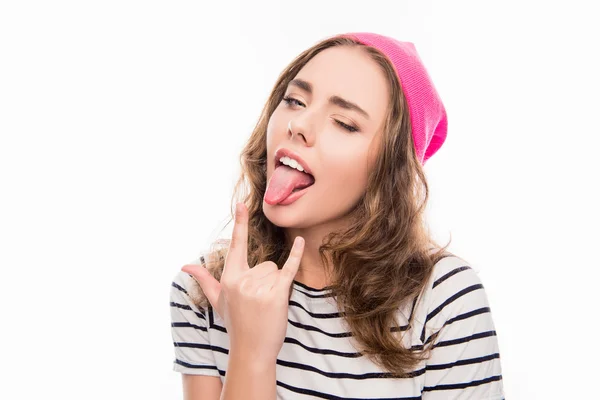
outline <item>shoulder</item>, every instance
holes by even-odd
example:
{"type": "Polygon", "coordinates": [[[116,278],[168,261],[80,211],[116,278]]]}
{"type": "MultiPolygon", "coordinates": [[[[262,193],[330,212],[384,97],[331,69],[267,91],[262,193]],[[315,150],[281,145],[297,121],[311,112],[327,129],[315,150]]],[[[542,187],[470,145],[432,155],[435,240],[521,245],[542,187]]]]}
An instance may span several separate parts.
{"type": "Polygon", "coordinates": [[[438,260],[424,293],[423,314],[424,324],[418,334],[418,341],[425,346],[431,344],[432,352],[428,360],[424,377],[423,398],[449,398],[459,387],[464,398],[504,398],[499,347],[495,326],[485,290],[478,271],[466,261],[456,256],[451,256],[438,260]]]}
{"type": "Polygon", "coordinates": [[[193,299],[198,296],[199,286],[191,275],[183,271],[178,271],[173,278],[170,287],[170,299],[171,333],[173,341],[175,356],[173,363],[173,370],[179,372],[192,375],[203,375],[220,376],[222,371],[218,369],[212,352],[211,339],[209,332],[210,320],[210,314],[206,307],[199,304],[193,299]]]}
{"type": "Polygon", "coordinates": [[[432,273],[425,289],[437,296],[448,294],[456,294],[464,290],[474,290],[483,289],[483,285],[479,275],[479,271],[471,264],[465,260],[455,255],[448,255],[441,259],[434,265],[432,273]]]}
{"type": "Polygon", "coordinates": [[[435,264],[426,289],[430,292],[431,312],[444,313],[445,308],[452,303],[457,302],[461,304],[466,301],[474,302],[476,295],[485,295],[483,283],[479,275],[479,270],[465,260],[455,255],[450,255],[441,259],[435,264]]]}
{"type": "Polygon", "coordinates": [[[490,308],[484,286],[477,269],[467,261],[455,255],[447,255],[436,263],[428,280],[418,299],[418,305],[415,311],[415,318],[422,329],[420,337],[423,341],[428,335],[427,331],[434,332],[451,323],[462,319],[466,319],[476,315],[490,313],[490,308]]]}

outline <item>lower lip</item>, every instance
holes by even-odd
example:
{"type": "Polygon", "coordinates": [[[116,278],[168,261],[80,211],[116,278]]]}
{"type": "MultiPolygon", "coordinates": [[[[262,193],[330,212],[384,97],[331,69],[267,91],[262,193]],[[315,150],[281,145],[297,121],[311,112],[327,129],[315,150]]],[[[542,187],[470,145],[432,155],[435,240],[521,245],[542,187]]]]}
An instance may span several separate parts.
{"type": "Polygon", "coordinates": [[[308,190],[308,189],[314,185],[314,182],[313,185],[307,187],[301,190],[294,192],[288,196],[285,200],[277,204],[280,205],[287,205],[291,204],[304,195],[308,190]]]}

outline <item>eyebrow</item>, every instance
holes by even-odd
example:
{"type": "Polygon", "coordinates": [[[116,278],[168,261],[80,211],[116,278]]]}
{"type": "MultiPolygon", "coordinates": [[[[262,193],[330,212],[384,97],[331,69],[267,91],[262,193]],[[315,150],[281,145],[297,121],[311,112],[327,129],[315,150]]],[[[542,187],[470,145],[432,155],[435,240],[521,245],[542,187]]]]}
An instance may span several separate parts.
{"type": "MultiPolygon", "coordinates": [[[[356,104],[342,98],[338,96],[334,95],[329,98],[329,102],[342,108],[349,110],[357,111],[358,112],[368,119],[370,119],[369,114],[356,104]]],[[[294,79],[287,85],[295,86],[311,94],[313,93],[312,84],[304,80],[300,79],[294,79]]]]}

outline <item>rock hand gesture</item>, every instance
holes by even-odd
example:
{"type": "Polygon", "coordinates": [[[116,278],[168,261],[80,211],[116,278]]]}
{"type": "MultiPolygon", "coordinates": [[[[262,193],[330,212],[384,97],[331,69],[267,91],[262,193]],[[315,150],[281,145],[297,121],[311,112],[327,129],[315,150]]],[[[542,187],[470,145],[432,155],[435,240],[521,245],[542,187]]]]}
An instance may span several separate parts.
{"type": "Polygon", "coordinates": [[[235,224],[229,249],[220,282],[215,279],[204,267],[197,265],[185,265],[182,270],[194,276],[199,283],[210,304],[223,320],[230,339],[230,349],[266,361],[275,363],[284,341],[287,332],[289,291],[300,264],[304,248],[304,240],[301,236],[296,237],[288,259],[281,270],[271,261],[266,261],[251,268],[248,264],[247,242],[248,236],[248,211],[243,203],[237,203],[236,208],[235,224]]]}

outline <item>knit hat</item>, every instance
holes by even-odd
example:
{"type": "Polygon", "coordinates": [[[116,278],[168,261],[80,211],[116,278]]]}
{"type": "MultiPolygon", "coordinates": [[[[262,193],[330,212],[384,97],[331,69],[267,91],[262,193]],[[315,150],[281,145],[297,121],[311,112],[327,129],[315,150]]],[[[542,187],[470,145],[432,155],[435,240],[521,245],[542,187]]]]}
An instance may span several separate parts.
{"type": "Polygon", "coordinates": [[[363,44],[377,49],[387,56],[395,70],[408,103],[413,140],[417,156],[422,165],[441,147],[447,137],[447,118],[445,108],[435,87],[412,42],[402,42],[393,38],[373,33],[361,32],[359,33],[348,33],[339,35],[335,37],[349,37],[358,41],[363,44]]]}

